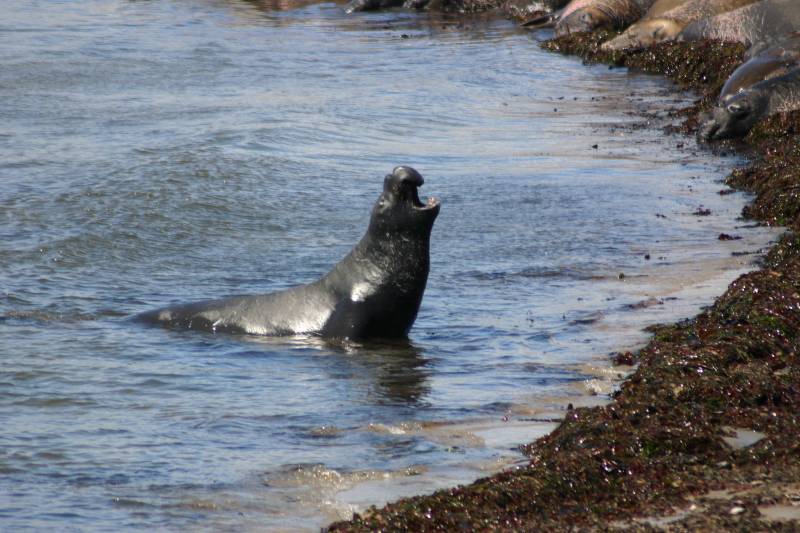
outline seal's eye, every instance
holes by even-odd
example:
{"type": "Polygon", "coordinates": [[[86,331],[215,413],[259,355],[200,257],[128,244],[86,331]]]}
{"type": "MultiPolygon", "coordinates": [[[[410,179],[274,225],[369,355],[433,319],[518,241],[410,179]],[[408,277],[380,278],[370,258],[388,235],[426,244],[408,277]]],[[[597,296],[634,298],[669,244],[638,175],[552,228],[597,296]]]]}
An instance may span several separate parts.
{"type": "Polygon", "coordinates": [[[727,110],[729,114],[737,115],[742,114],[747,112],[747,106],[743,103],[732,103],[727,106],[727,110]]]}

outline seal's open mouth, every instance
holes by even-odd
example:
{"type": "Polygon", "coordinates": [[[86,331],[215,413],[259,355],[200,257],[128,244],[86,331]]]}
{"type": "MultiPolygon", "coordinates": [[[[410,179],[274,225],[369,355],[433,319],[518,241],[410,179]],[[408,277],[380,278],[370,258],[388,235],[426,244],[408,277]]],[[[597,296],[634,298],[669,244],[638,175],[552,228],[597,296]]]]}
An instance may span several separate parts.
{"type": "Polygon", "coordinates": [[[384,191],[389,194],[395,195],[398,200],[409,203],[414,211],[437,211],[440,201],[434,197],[429,198],[424,205],[418,195],[418,188],[424,184],[424,179],[415,169],[405,166],[397,166],[392,173],[385,176],[384,191]]]}
{"type": "Polygon", "coordinates": [[[426,210],[434,208],[439,206],[440,202],[437,198],[433,197],[428,198],[425,204],[422,203],[418,195],[418,190],[417,186],[411,186],[410,197],[414,209],[421,210],[426,210]]]}

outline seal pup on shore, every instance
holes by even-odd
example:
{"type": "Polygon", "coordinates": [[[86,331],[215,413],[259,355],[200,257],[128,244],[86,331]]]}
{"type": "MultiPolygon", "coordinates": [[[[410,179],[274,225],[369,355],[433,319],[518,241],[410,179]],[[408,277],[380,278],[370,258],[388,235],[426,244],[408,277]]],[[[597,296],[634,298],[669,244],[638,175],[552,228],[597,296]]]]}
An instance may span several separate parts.
{"type": "Polygon", "coordinates": [[[677,41],[715,40],[731,42],[739,42],[749,47],[755,44],[770,45],[782,40],[787,34],[800,30],[800,0],[762,0],[761,1],[715,16],[695,21],[686,26],[677,37],[677,41]]]}
{"type": "Polygon", "coordinates": [[[650,10],[643,19],[635,23],[618,36],[602,44],[600,48],[607,51],[642,48],[652,46],[658,43],[676,39],[682,30],[691,22],[731,11],[753,3],[758,0],[690,0],[665,11],[650,10]]]}
{"type": "Polygon", "coordinates": [[[785,74],[759,82],[744,90],[728,96],[715,107],[702,124],[698,134],[701,139],[707,140],[739,137],[746,135],[757,122],[773,114],[800,109],[800,68],[794,68],[785,74]]]}
{"type": "Polygon", "coordinates": [[[418,313],[428,277],[430,232],[440,209],[440,201],[430,197],[425,205],[418,199],[417,188],[423,185],[423,177],[411,167],[399,166],[384,178],[383,191],[373,207],[367,232],[348,255],[319,280],[312,283],[265,295],[243,296],[172,306],[140,314],[135,317],[138,321],[180,329],[196,329],[214,332],[241,333],[272,336],[304,334],[346,339],[383,338],[401,338],[406,337],[418,313]]]}

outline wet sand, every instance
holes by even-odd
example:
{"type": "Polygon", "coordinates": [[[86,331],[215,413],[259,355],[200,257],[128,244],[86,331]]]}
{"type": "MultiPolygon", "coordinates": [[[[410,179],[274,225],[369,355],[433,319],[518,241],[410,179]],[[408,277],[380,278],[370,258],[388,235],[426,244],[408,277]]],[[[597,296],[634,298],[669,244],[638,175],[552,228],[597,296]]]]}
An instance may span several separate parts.
{"type": "MultiPolygon", "coordinates": [[[[798,530],[800,522],[800,363],[800,116],[799,112],[774,116],[756,127],[744,140],[712,144],[709,149],[740,151],[751,163],[730,173],[727,184],[757,195],[743,214],[759,223],[785,226],[789,229],[769,251],[759,270],[740,276],[714,304],[692,320],[651,328],[652,340],[639,352],[619,354],[614,363],[638,365],[606,406],[570,408],[563,422],[551,433],[523,447],[531,462],[468,485],[401,500],[329,526],[331,531],[400,530],[408,531],[501,530],[561,531],[571,529],[650,531],[654,530],[798,530]]],[[[710,106],[730,72],[742,61],[743,46],[718,43],[668,43],[640,52],[599,53],[597,45],[609,35],[601,32],[557,39],[544,44],[549,50],[652,73],[660,73],[700,95],[695,105],[677,112],[683,122],[679,129],[689,136],[696,131],[698,114],[710,106]]]]}

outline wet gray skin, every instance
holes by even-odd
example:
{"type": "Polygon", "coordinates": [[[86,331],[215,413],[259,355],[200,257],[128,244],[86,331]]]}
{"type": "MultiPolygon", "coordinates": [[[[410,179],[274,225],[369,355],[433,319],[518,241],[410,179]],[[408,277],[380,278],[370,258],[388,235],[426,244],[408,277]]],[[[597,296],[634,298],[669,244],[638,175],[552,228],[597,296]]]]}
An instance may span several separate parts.
{"type": "Polygon", "coordinates": [[[137,321],[177,329],[197,329],[212,332],[239,333],[275,336],[298,335],[315,335],[327,338],[353,339],[406,337],[417,315],[426,285],[430,261],[429,256],[430,234],[441,204],[431,197],[425,205],[418,199],[417,190],[423,183],[423,177],[413,168],[401,166],[385,177],[383,191],[373,208],[367,232],[348,255],[318,281],[265,295],[240,296],[173,306],[144,313],[135,317],[137,321]]]}
{"type": "Polygon", "coordinates": [[[680,41],[709,40],[717,40],[731,42],[739,42],[748,46],[758,43],[762,43],[767,46],[778,42],[788,34],[800,29],[800,0],[762,0],[761,1],[729,12],[693,22],[686,26],[676,39],[680,41]]]}
{"type": "Polygon", "coordinates": [[[655,0],[573,0],[564,10],[555,25],[555,31],[557,36],[573,33],[593,31],[602,28],[622,28],[640,19],[653,5],[655,0]]]}
{"type": "Polygon", "coordinates": [[[721,90],[719,101],[723,101],[728,97],[744,90],[762,81],[784,75],[794,68],[800,66],[800,37],[796,36],[781,44],[768,47],[756,56],[751,58],[737,68],[731,75],[721,90]]]}
{"type": "Polygon", "coordinates": [[[650,10],[644,19],[634,24],[619,36],[601,45],[602,49],[606,51],[643,48],[659,43],[675,39],[687,25],[692,22],[734,10],[753,3],[758,0],[691,0],[666,11],[650,10]]]}
{"type": "Polygon", "coordinates": [[[429,4],[429,0],[351,0],[345,7],[345,12],[350,13],[362,11],[370,11],[400,7],[412,9],[424,9],[429,4]]]}
{"type": "Polygon", "coordinates": [[[720,103],[711,113],[707,114],[698,134],[701,139],[709,140],[740,137],[746,135],[757,122],[771,115],[776,113],[800,109],[800,68],[795,68],[783,75],[759,82],[740,92],[727,96],[720,103]]]}

